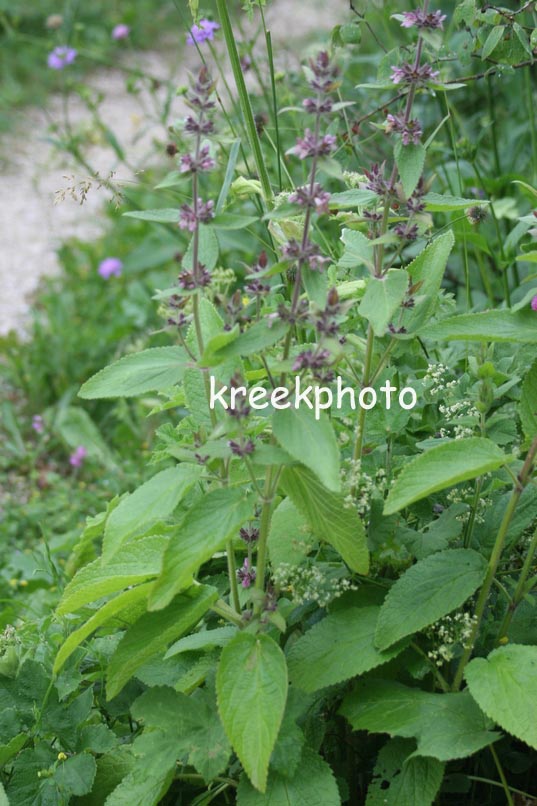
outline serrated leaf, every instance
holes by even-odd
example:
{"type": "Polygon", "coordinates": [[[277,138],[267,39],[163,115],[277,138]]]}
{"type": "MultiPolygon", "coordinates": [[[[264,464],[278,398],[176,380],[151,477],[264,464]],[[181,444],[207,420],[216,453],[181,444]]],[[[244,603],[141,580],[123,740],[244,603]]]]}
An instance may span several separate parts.
{"type": "Polygon", "coordinates": [[[364,673],[387,662],[400,653],[405,646],[400,645],[387,651],[381,651],[376,648],[374,638],[380,607],[355,607],[351,606],[332,613],[315,625],[291,646],[288,656],[289,673],[291,682],[299,688],[311,692],[330,686],[364,673]]]}
{"type": "Polygon", "coordinates": [[[292,779],[272,772],[269,777],[266,793],[262,794],[255,790],[244,775],[240,779],[237,794],[237,806],[342,806],[337,784],[330,766],[316,753],[311,749],[306,747],[303,752],[301,760],[292,779]]]}
{"type": "Polygon", "coordinates": [[[172,641],[195,625],[218,597],[218,591],[211,586],[197,585],[175,597],[168,607],[155,613],[148,612],[141,616],[125,633],[109,662],[107,673],[107,696],[110,700],[117,695],[128,681],[145,662],[158,653],[163,653],[172,641]]]}
{"type": "Polygon", "coordinates": [[[274,321],[269,324],[266,320],[260,320],[246,330],[230,343],[214,351],[214,360],[218,363],[235,358],[244,356],[248,356],[270,347],[280,340],[286,333],[288,329],[288,325],[284,322],[280,321],[274,321]]]}
{"type": "Polygon", "coordinates": [[[426,210],[430,212],[450,212],[463,210],[469,207],[476,206],[484,206],[490,203],[487,201],[457,197],[446,194],[439,194],[434,192],[430,192],[424,196],[424,201],[426,206],[426,210]]]}
{"type": "Polygon", "coordinates": [[[267,634],[254,635],[242,631],[223,649],[216,677],[218,708],[226,733],[244,768],[253,786],[262,793],[266,791],[269,760],[274,748],[284,713],[288,687],[286,662],[282,650],[267,634]]]}
{"type": "Polygon", "coordinates": [[[399,139],[394,147],[394,155],[406,198],[410,197],[414,191],[422,174],[426,155],[426,149],[422,143],[415,144],[411,143],[405,146],[399,139]]]}
{"type": "Polygon", "coordinates": [[[159,610],[170,602],[174,595],[191,584],[193,576],[201,565],[212,557],[214,553],[222,549],[226,543],[252,514],[253,506],[253,498],[240,489],[225,488],[214,490],[203,496],[187,513],[179,529],[171,537],[164,556],[162,573],[156,582],[149,601],[149,610],[159,610]]]}
{"type": "Polygon", "coordinates": [[[433,493],[500,468],[510,460],[491,440],[478,437],[471,437],[455,440],[432,448],[415,458],[404,466],[391,489],[384,505],[384,515],[390,515],[433,493]]]}
{"type": "Polygon", "coordinates": [[[291,408],[276,410],[272,416],[272,428],[274,435],[281,446],[294,458],[315,473],[324,486],[332,492],[339,492],[341,488],[340,469],[340,453],[335,434],[329,417],[325,412],[321,412],[318,420],[315,416],[315,412],[304,407],[291,408]]]}
{"type": "Polygon", "coordinates": [[[499,310],[467,314],[463,314],[451,317],[427,327],[420,334],[424,338],[443,341],[457,340],[495,342],[507,342],[533,344],[537,344],[537,323],[534,311],[518,311],[514,313],[507,310],[499,310]]]}
{"type": "Polygon", "coordinates": [[[483,556],[471,549],[448,549],[431,555],[411,566],[397,581],[390,590],[381,608],[376,628],[375,644],[383,651],[402,639],[432,624],[464,603],[477,589],[482,583],[486,573],[487,564],[483,556]]]}
{"type": "Polygon", "coordinates": [[[237,632],[237,628],[232,625],[228,626],[197,632],[180,639],[169,648],[164,659],[186,652],[195,651],[203,651],[217,647],[223,647],[227,645],[237,632]]]}
{"type": "Polygon", "coordinates": [[[78,393],[80,398],[87,399],[127,397],[135,397],[151,391],[163,391],[177,384],[182,380],[187,362],[186,352],[178,346],[152,348],[125,357],[106,367],[85,382],[78,393]]]}
{"type": "Polygon", "coordinates": [[[499,735],[489,730],[487,719],[468,692],[442,694],[430,693],[389,680],[369,680],[357,681],[353,691],[346,696],[339,711],[350,723],[354,730],[365,730],[375,733],[387,733],[404,738],[415,738],[417,742],[417,754],[445,761],[469,756],[498,739],[499,735]]]}
{"type": "Polygon", "coordinates": [[[537,647],[513,644],[496,648],[485,658],[474,658],[465,669],[465,678],[472,696],[486,714],[505,730],[537,750],[537,647]]]}
{"type": "MultiPolygon", "coordinates": [[[[214,230],[211,226],[205,225],[201,225],[199,231],[198,254],[198,262],[203,265],[208,271],[212,271],[215,267],[218,261],[219,253],[219,244],[218,239],[214,230]]],[[[192,238],[182,260],[182,268],[192,270],[193,254],[193,243],[194,239],[192,238]]]]}
{"type": "Polygon", "coordinates": [[[290,498],[284,498],[273,512],[268,540],[268,550],[271,563],[274,568],[283,563],[291,565],[300,565],[315,543],[311,528],[303,514],[299,512],[290,498]]]}
{"type": "Polygon", "coordinates": [[[522,387],[521,397],[519,405],[519,413],[524,434],[529,441],[537,436],[537,360],[533,364],[524,379],[522,387]]]}
{"type": "Polygon", "coordinates": [[[210,225],[216,229],[227,230],[237,230],[244,229],[256,223],[259,219],[254,216],[249,216],[227,213],[221,213],[213,218],[210,225]]]}
{"type": "Polygon", "coordinates": [[[122,214],[126,217],[157,223],[173,223],[178,225],[179,221],[179,210],[176,208],[159,208],[161,209],[156,209],[133,211],[129,211],[122,214]]]}
{"type": "Polygon", "coordinates": [[[449,257],[455,243],[455,237],[450,229],[449,231],[434,239],[406,268],[413,284],[419,286],[414,307],[405,310],[403,321],[409,338],[427,323],[438,305],[438,298],[443,278],[449,257]]]}
{"type": "Polygon", "coordinates": [[[396,738],[387,742],[379,752],[373,775],[373,779],[368,788],[365,806],[431,806],[436,797],[444,776],[444,764],[433,758],[426,758],[412,755],[415,748],[415,741],[396,738]]]}
{"type": "Polygon", "coordinates": [[[396,311],[400,309],[408,288],[408,275],[406,271],[398,269],[390,269],[383,278],[371,277],[367,285],[366,290],[359,307],[359,313],[371,323],[376,336],[383,336],[396,311]]]}
{"type": "Polygon", "coordinates": [[[328,491],[308,469],[300,467],[284,468],[281,478],[282,487],[300,512],[308,519],[314,535],[332,545],[351,569],[358,573],[367,574],[369,567],[369,555],[364,527],[355,509],[347,507],[342,495],[328,491]]]}
{"type": "Polygon", "coordinates": [[[331,194],[329,205],[331,209],[350,209],[350,208],[366,206],[378,200],[378,196],[374,191],[363,189],[351,189],[342,192],[331,194]]]}
{"type": "Polygon", "coordinates": [[[488,58],[503,38],[505,26],[501,25],[497,25],[492,28],[486,39],[482,49],[482,59],[484,60],[488,58]]]}
{"type": "Polygon", "coordinates": [[[167,537],[159,536],[147,536],[140,540],[130,542],[123,547],[110,562],[104,565],[100,558],[83,567],[67,585],[57,608],[58,615],[73,612],[98,599],[158,575],[162,566],[162,555],[167,542],[167,537]]]}
{"type": "Polygon", "coordinates": [[[342,233],[341,240],[344,245],[344,251],[337,265],[342,268],[355,269],[362,265],[372,266],[373,258],[373,247],[369,239],[362,233],[358,231],[345,228],[342,233]]]}
{"type": "Polygon", "coordinates": [[[182,464],[159,472],[129,495],[113,510],[106,522],[103,541],[103,562],[110,560],[126,540],[149,529],[157,521],[166,519],[175,510],[179,503],[199,479],[202,470],[200,466],[189,464],[182,464]]]}

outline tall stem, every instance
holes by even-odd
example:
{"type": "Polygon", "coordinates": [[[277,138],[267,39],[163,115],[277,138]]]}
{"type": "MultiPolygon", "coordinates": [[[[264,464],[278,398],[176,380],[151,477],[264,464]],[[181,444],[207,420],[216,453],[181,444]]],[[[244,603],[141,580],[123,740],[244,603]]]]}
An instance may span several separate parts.
{"type": "Polygon", "coordinates": [[[502,644],[506,637],[511,622],[516,609],[526,594],[526,585],[527,579],[531,571],[532,565],[537,549],[537,528],[533,535],[523,566],[522,570],[511,601],[505,614],[498,632],[498,643],[502,644]]]}

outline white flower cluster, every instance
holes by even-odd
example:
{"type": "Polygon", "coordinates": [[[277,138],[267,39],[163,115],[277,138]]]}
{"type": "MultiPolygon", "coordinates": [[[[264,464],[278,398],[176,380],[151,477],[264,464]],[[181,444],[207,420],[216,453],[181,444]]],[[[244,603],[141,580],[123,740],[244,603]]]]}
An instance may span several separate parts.
{"type": "Polygon", "coordinates": [[[447,390],[456,388],[458,382],[455,380],[447,381],[450,372],[447,366],[441,363],[434,364],[432,362],[428,367],[423,379],[423,382],[428,386],[428,390],[431,396],[435,397],[447,390]]]}
{"type": "Polygon", "coordinates": [[[387,484],[386,473],[383,468],[379,468],[376,472],[374,478],[361,470],[361,461],[348,458],[344,461],[341,473],[342,483],[345,494],[344,500],[346,505],[355,507],[359,515],[363,517],[367,516],[370,509],[371,497],[374,490],[378,490],[382,493],[385,492],[387,484]]]}
{"type": "Polygon", "coordinates": [[[316,602],[320,607],[324,607],[347,591],[358,589],[348,578],[342,577],[339,569],[335,569],[318,565],[306,565],[296,566],[286,563],[282,563],[273,572],[273,582],[283,590],[291,594],[292,600],[299,605],[309,602],[316,602]]]}
{"type": "Polygon", "coordinates": [[[468,612],[459,611],[441,619],[429,628],[426,632],[436,645],[428,651],[427,655],[439,668],[445,662],[451,661],[455,655],[455,649],[458,644],[466,648],[477,619],[468,612]]]}
{"type": "MultiPolygon", "coordinates": [[[[474,489],[470,486],[452,489],[446,496],[450,504],[464,503],[473,505],[474,501],[474,489]]],[[[476,524],[483,524],[485,519],[484,513],[491,502],[481,496],[477,502],[474,518],[476,524]]],[[[464,523],[470,518],[471,509],[456,517],[457,520],[464,523]]]]}

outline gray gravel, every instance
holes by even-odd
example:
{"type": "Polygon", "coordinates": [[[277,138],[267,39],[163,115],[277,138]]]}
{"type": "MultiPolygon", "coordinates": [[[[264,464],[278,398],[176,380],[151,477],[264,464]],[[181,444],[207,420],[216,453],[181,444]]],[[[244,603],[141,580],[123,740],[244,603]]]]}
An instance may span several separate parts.
{"type": "MultiPolygon", "coordinates": [[[[104,188],[91,187],[83,205],[71,198],[68,188],[85,180],[83,169],[73,166],[65,155],[54,150],[47,139],[51,121],[61,119],[65,112],[61,97],[51,97],[46,110],[30,109],[24,113],[14,132],[3,138],[0,148],[8,163],[0,179],[0,335],[14,328],[23,334],[35,291],[41,276],[58,272],[57,250],[62,241],[75,236],[88,240],[98,235],[103,225],[102,208],[109,195],[104,188]],[[64,200],[58,203],[62,191],[66,191],[64,200]]],[[[116,68],[93,72],[88,81],[89,88],[104,93],[101,115],[129,155],[130,170],[122,166],[114,177],[114,182],[132,181],[137,170],[142,169],[151,153],[153,140],[166,138],[163,127],[143,114],[151,105],[151,98],[145,94],[134,96],[126,91],[124,72],[116,68]]],[[[315,32],[328,32],[337,20],[333,3],[310,0],[306,3],[295,0],[275,0],[267,4],[267,19],[278,54],[279,67],[290,66],[301,55],[298,38],[303,43],[315,32]]],[[[163,52],[143,54],[126,60],[124,64],[143,68],[155,76],[173,79],[178,86],[186,82],[188,69],[196,65],[197,55],[194,49],[182,47],[176,51],[166,48],[163,52]]],[[[90,163],[106,178],[115,167],[115,156],[106,144],[95,143],[87,152],[90,163]]],[[[70,126],[76,131],[92,131],[91,117],[86,107],[75,98],[67,106],[70,126]]],[[[171,114],[171,120],[181,115],[181,98],[175,98],[171,114]]],[[[346,2],[338,0],[337,8],[340,18],[346,16],[346,2]]]]}

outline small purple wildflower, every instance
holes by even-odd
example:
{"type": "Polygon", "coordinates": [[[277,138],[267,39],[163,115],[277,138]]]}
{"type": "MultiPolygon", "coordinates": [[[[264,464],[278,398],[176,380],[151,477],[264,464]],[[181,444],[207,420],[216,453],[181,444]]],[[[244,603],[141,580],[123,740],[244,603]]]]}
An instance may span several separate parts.
{"type": "Polygon", "coordinates": [[[44,431],[44,421],[42,415],[34,415],[32,419],[32,429],[41,435],[44,431]]]}
{"type": "Polygon", "coordinates": [[[130,27],[124,23],[120,23],[114,27],[112,31],[111,36],[113,40],[118,41],[127,39],[130,33],[130,27]]]}
{"type": "Polygon", "coordinates": [[[199,25],[194,24],[191,29],[187,37],[187,44],[191,45],[200,44],[208,40],[213,41],[215,33],[220,27],[219,23],[206,19],[201,19],[199,25]]]}
{"type": "Polygon", "coordinates": [[[69,460],[70,465],[75,468],[80,468],[82,465],[87,455],[87,449],[83,446],[78,446],[72,454],[70,455],[69,460]]]}
{"type": "Polygon", "coordinates": [[[364,173],[368,180],[365,186],[366,189],[371,190],[379,195],[384,195],[389,189],[389,182],[384,178],[385,163],[380,164],[375,163],[371,165],[370,170],[364,170],[364,173]]]}
{"type": "Polygon", "coordinates": [[[414,11],[407,11],[403,13],[403,20],[401,24],[402,27],[407,28],[416,27],[420,29],[424,28],[433,29],[443,29],[443,23],[448,16],[440,11],[427,12],[422,9],[417,9],[414,11]]]}
{"type": "Polygon", "coordinates": [[[200,150],[197,159],[194,155],[188,154],[181,156],[180,163],[180,173],[193,173],[201,171],[208,171],[214,168],[216,164],[214,159],[210,157],[208,145],[204,145],[200,150]]]}
{"type": "Polygon", "coordinates": [[[228,441],[228,446],[229,446],[233,455],[243,458],[244,457],[250,455],[254,452],[255,448],[254,442],[250,438],[244,442],[239,442],[232,440],[228,441]]]}
{"type": "Polygon", "coordinates": [[[295,372],[305,369],[322,369],[330,358],[330,352],[324,349],[320,349],[315,352],[308,350],[301,352],[295,359],[292,369],[295,372]]]}
{"type": "Polygon", "coordinates": [[[249,559],[245,558],[242,568],[237,570],[237,577],[241,584],[243,588],[250,588],[255,581],[256,577],[256,572],[255,568],[251,567],[249,559]]]}
{"type": "Polygon", "coordinates": [[[415,241],[418,236],[418,228],[417,224],[412,224],[409,222],[404,223],[402,222],[393,227],[393,233],[402,239],[406,241],[415,241]]]}
{"type": "Polygon", "coordinates": [[[239,533],[240,537],[245,543],[250,544],[254,543],[258,540],[259,536],[259,528],[249,525],[241,528],[239,533]]]}
{"type": "Polygon", "coordinates": [[[116,257],[109,257],[100,262],[98,269],[98,272],[100,276],[107,280],[112,276],[118,277],[122,274],[123,265],[122,261],[116,257]]]}
{"type": "Polygon", "coordinates": [[[392,66],[391,81],[395,84],[406,83],[408,84],[423,85],[428,81],[436,79],[439,75],[439,71],[435,71],[430,64],[424,64],[420,66],[412,65],[408,63],[404,63],[400,66],[392,66]]]}
{"type": "Polygon", "coordinates": [[[413,119],[406,121],[404,115],[396,115],[388,114],[386,119],[387,121],[385,129],[385,133],[400,133],[403,145],[406,146],[410,144],[418,145],[420,141],[423,132],[419,120],[413,119]]]}
{"type": "Polygon", "coordinates": [[[47,61],[48,67],[55,70],[61,70],[65,67],[73,63],[77,55],[77,51],[74,49],[67,46],[57,46],[49,55],[47,61]]]}
{"type": "Polygon", "coordinates": [[[329,258],[323,257],[317,245],[308,240],[304,246],[295,239],[291,239],[282,247],[282,255],[285,260],[298,261],[296,262],[307,264],[312,271],[320,271],[326,262],[329,262],[329,258]]]}
{"type": "Polygon", "coordinates": [[[197,211],[191,206],[187,204],[182,205],[180,209],[179,228],[187,230],[191,232],[195,231],[198,222],[203,223],[208,223],[214,216],[214,202],[211,200],[204,202],[198,198],[197,211]]]}
{"type": "Polygon", "coordinates": [[[323,190],[319,183],[314,183],[313,188],[307,185],[297,188],[289,197],[289,202],[308,208],[314,209],[319,214],[329,214],[329,208],[328,204],[331,198],[330,193],[323,190]]]}
{"type": "Polygon", "coordinates": [[[329,155],[334,150],[336,143],[336,136],[329,134],[317,138],[311,130],[307,127],[303,138],[297,138],[296,146],[291,151],[302,160],[309,157],[329,155]]]}
{"type": "Polygon", "coordinates": [[[530,304],[533,311],[537,311],[537,295],[533,297],[530,304]]]}

